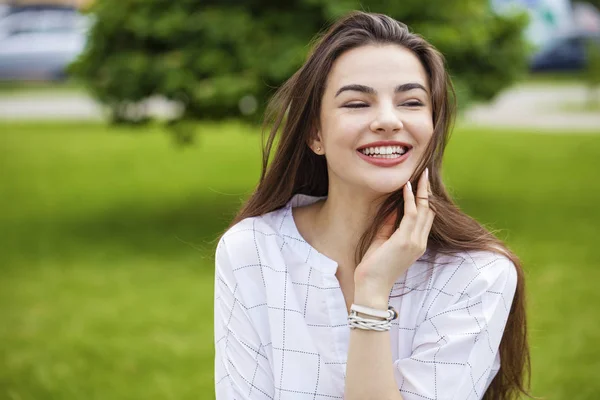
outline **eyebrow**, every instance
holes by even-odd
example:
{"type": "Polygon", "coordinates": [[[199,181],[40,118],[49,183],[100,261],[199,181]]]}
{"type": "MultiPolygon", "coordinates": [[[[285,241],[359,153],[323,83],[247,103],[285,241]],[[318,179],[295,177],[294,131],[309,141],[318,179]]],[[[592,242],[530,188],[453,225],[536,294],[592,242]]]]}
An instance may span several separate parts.
{"type": "MultiPolygon", "coordinates": [[[[340,88],[336,93],[335,98],[340,94],[345,91],[356,91],[368,94],[376,94],[377,92],[376,90],[370,87],[364,85],[356,84],[349,84],[351,85],[346,85],[340,88]]],[[[418,83],[406,83],[397,86],[394,90],[394,93],[404,92],[409,91],[415,89],[420,89],[428,93],[425,87],[418,83]]]]}

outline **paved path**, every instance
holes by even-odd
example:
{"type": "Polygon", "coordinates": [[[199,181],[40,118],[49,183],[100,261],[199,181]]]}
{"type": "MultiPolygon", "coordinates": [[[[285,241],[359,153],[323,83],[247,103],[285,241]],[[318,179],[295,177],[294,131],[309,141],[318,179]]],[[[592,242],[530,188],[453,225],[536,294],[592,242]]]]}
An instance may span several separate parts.
{"type": "Polygon", "coordinates": [[[493,101],[485,105],[475,106],[465,113],[464,121],[468,123],[485,126],[535,128],[545,132],[557,130],[588,131],[593,130],[600,133],[600,112],[584,112],[575,110],[582,109],[588,94],[584,86],[550,86],[528,85],[513,88],[502,93],[493,101]]]}
{"type": "MultiPolygon", "coordinates": [[[[23,93],[0,95],[0,120],[101,120],[107,117],[104,107],[84,93],[69,93],[61,92],[54,95],[50,93],[23,93]]],[[[163,118],[172,117],[177,111],[175,105],[160,98],[151,98],[146,103],[146,107],[152,115],[163,118]]]]}
{"type": "Polygon", "coordinates": [[[0,119],[5,120],[100,120],[104,117],[102,107],[89,97],[84,94],[67,94],[63,93],[53,96],[47,93],[39,94],[30,94],[0,95],[0,119]]]}
{"type": "MultiPolygon", "coordinates": [[[[461,119],[465,124],[508,128],[512,127],[539,129],[540,132],[565,131],[591,131],[600,132],[600,112],[564,111],[565,107],[582,104],[588,94],[583,86],[544,86],[537,84],[514,87],[504,92],[489,104],[476,106],[467,111],[461,119]]],[[[85,94],[77,92],[71,93],[60,92],[54,95],[47,93],[34,93],[0,94],[0,120],[100,120],[104,118],[103,108],[85,94]]],[[[147,106],[151,114],[163,117],[172,116],[176,111],[175,106],[157,97],[148,101],[147,106]]]]}

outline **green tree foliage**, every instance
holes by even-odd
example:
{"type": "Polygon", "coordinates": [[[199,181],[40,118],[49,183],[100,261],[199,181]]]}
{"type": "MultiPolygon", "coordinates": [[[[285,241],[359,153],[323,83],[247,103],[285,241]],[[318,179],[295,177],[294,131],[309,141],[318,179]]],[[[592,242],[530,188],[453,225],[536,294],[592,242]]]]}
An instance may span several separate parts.
{"type": "Polygon", "coordinates": [[[596,8],[600,9],[600,0],[586,0],[581,2],[586,2],[591,4],[595,6],[596,8]]]}
{"type": "Polygon", "coordinates": [[[248,96],[257,99],[255,117],[260,114],[270,94],[301,65],[308,51],[311,38],[338,17],[353,9],[386,13],[403,22],[437,46],[446,57],[460,96],[465,98],[488,99],[515,80],[525,69],[526,47],[521,33],[526,23],[525,16],[502,16],[491,14],[487,0],[407,0],[397,1],[375,0],[360,2],[352,0],[129,0],[100,0],[91,9],[96,21],[91,31],[88,45],[82,56],[73,66],[72,71],[85,82],[97,99],[110,107],[115,121],[142,119],[141,113],[131,113],[131,106],[152,95],[160,95],[183,104],[182,119],[219,118],[240,115],[240,100],[248,96]]]}

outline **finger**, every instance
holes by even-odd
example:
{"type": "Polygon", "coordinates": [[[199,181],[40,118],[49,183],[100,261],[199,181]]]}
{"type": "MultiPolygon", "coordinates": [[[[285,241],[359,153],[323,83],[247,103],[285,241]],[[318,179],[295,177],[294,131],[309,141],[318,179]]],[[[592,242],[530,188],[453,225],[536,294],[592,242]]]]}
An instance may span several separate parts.
{"type": "Polygon", "coordinates": [[[429,197],[433,196],[432,195],[431,182],[431,180],[429,176],[429,171],[428,171],[427,188],[429,197]]]}
{"type": "Polygon", "coordinates": [[[415,232],[418,236],[423,231],[427,220],[427,212],[430,208],[429,201],[429,171],[427,167],[420,177],[419,182],[419,186],[417,190],[417,208],[418,212],[416,224],[415,228],[415,232]]]}
{"type": "Polygon", "coordinates": [[[435,218],[435,213],[434,211],[430,209],[426,214],[425,221],[422,228],[421,233],[421,234],[425,241],[427,241],[433,222],[435,218]]]}
{"type": "Polygon", "coordinates": [[[400,223],[400,225],[397,231],[398,235],[405,239],[409,238],[414,230],[417,218],[418,213],[417,208],[415,203],[415,199],[410,181],[408,181],[405,185],[403,189],[404,205],[404,214],[400,223]]]}
{"type": "Polygon", "coordinates": [[[386,219],[381,227],[378,231],[376,235],[375,240],[387,240],[392,235],[394,231],[394,227],[397,216],[397,210],[394,210],[386,219]]]}
{"type": "Polygon", "coordinates": [[[367,251],[363,257],[363,259],[367,258],[370,254],[378,249],[382,245],[391,237],[394,232],[394,227],[398,212],[397,210],[394,210],[384,221],[382,225],[376,233],[367,251]]]}
{"type": "Polygon", "coordinates": [[[417,206],[418,210],[429,208],[429,172],[427,167],[421,175],[418,183],[417,194],[417,206]]]}

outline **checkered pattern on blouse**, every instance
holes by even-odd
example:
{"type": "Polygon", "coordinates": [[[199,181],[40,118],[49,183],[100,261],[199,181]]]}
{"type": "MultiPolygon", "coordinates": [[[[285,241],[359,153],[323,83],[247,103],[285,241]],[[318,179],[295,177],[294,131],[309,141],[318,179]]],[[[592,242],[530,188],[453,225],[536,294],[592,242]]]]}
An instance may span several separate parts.
{"type": "MultiPolygon", "coordinates": [[[[297,195],[283,208],[259,217],[245,219],[230,229],[219,242],[216,253],[214,330],[215,334],[215,386],[217,399],[343,399],[349,335],[346,304],[335,274],[337,263],[312,248],[300,235],[291,216],[291,208],[317,201],[316,197],[297,195]]],[[[400,312],[388,334],[391,342],[394,372],[398,388],[405,400],[430,399],[480,399],[499,368],[498,349],[516,286],[516,271],[510,260],[495,253],[483,252],[467,252],[455,257],[439,257],[433,266],[419,260],[396,282],[388,303],[400,312]]]]}

